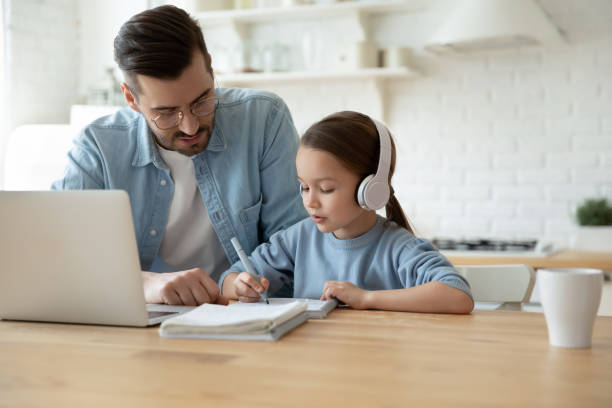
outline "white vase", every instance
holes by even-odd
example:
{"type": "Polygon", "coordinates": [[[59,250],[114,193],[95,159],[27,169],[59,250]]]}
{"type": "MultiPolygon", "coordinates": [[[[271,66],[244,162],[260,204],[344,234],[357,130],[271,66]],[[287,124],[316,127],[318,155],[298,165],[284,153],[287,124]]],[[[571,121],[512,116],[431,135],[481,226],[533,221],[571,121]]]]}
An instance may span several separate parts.
{"type": "Polygon", "coordinates": [[[580,226],[576,231],[571,240],[571,245],[572,249],[588,251],[603,252],[612,252],[612,226],[580,226]]]}

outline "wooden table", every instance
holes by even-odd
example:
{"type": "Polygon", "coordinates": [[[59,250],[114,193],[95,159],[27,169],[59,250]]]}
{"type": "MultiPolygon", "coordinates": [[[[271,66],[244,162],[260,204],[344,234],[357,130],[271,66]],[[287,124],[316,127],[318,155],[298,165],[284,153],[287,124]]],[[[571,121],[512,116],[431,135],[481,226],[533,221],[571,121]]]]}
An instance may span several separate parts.
{"type": "Polygon", "coordinates": [[[563,349],[549,346],[543,314],[505,311],[476,311],[471,315],[453,316],[340,309],[332,312],[326,320],[311,320],[275,343],[219,341],[159,338],[156,328],[145,329],[0,321],[0,407],[140,406],[265,407],[396,407],[449,406],[458,407],[493,406],[612,407],[612,317],[597,317],[592,349],[563,349]]]}
{"type": "Polygon", "coordinates": [[[593,268],[600,269],[604,271],[612,271],[612,252],[594,252],[567,250],[563,250],[546,257],[497,256],[452,255],[447,254],[447,258],[455,265],[480,265],[503,264],[526,264],[531,265],[534,269],[545,268],[577,267],[584,268],[593,268]]]}

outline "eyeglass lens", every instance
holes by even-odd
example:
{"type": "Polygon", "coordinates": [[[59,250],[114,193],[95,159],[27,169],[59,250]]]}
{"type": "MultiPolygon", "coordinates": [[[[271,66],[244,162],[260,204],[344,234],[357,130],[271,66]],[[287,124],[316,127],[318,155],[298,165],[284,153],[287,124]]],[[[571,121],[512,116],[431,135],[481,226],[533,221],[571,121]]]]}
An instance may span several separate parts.
{"type": "MultiPolygon", "coordinates": [[[[178,126],[181,120],[183,115],[181,111],[175,111],[173,112],[161,114],[153,120],[157,127],[163,130],[169,129],[178,126]]],[[[195,116],[202,117],[211,114],[214,110],[217,98],[211,97],[199,101],[191,106],[190,110],[195,116]]]]}

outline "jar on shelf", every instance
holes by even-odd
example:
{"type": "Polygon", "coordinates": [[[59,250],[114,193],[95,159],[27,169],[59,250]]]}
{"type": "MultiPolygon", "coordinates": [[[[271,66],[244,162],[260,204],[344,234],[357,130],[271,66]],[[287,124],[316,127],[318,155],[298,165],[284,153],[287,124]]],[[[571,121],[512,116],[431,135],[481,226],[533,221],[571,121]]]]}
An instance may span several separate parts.
{"type": "Polygon", "coordinates": [[[251,0],[234,0],[234,8],[237,9],[248,9],[253,7],[253,1],[251,0]]]}

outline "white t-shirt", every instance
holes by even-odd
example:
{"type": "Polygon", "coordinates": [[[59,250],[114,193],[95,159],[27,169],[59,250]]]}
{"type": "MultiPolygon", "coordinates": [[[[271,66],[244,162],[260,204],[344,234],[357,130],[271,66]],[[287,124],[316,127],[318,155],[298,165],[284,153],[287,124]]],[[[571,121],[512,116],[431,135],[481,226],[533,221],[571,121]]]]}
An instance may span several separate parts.
{"type": "Polygon", "coordinates": [[[193,164],[191,158],[177,152],[158,147],[160,154],[168,166],[174,183],[174,193],[170,207],[167,225],[162,241],[159,255],[164,262],[177,271],[200,267],[216,282],[220,275],[230,266],[220,241],[212,225],[197,185],[193,164]]]}

